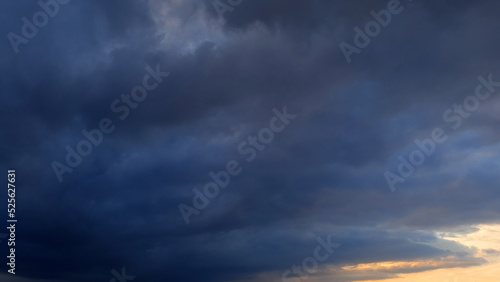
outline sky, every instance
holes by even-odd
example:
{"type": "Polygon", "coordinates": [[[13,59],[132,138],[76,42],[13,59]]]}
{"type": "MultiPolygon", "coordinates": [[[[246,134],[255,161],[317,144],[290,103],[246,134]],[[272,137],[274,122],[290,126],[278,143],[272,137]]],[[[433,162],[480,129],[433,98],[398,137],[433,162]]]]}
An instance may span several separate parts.
{"type": "MultiPolygon", "coordinates": [[[[346,0],[43,0],[38,1],[2,1],[0,55],[0,164],[8,184],[7,170],[15,170],[15,274],[8,273],[10,222],[0,230],[1,281],[24,282],[123,281],[225,281],[396,282],[407,281],[450,282],[497,282],[500,275],[500,174],[500,70],[498,1],[346,0]]],[[[5,220],[10,197],[6,187],[0,198],[5,220]]]]}

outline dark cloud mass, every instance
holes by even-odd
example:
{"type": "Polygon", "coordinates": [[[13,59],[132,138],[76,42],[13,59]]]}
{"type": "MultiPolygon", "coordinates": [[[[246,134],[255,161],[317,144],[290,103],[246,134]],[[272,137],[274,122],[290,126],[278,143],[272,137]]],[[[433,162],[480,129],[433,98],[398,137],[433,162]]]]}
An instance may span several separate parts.
{"type": "MultiPolygon", "coordinates": [[[[472,233],[471,226],[498,222],[500,199],[498,168],[500,100],[495,92],[454,131],[455,122],[443,121],[443,113],[476,92],[479,76],[500,82],[499,21],[497,14],[500,4],[494,1],[401,1],[402,13],[392,15],[391,22],[347,63],[339,44],[343,42],[354,45],[355,27],[363,28],[373,18],[369,11],[386,9],[390,1],[264,0],[243,0],[220,16],[212,0],[74,1],[59,5],[57,13],[29,41],[14,48],[7,35],[11,32],[22,36],[23,16],[31,21],[40,7],[35,1],[3,1],[1,22],[4,38],[0,44],[1,119],[0,160],[3,170],[15,168],[17,175],[17,278],[21,281],[108,281],[114,277],[110,270],[123,268],[138,281],[281,281],[282,273],[311,255],[317,244],[316,238],[330,238],[341,246],[325,261],[320,263],[317,277],[341,267],[379,262],[434,260],[449,263],[444,267],[481,265],[485,262],[473,255],[479,251],[438,237],[437,231],[472,233]],[[448,138],[392,193],[383,172],[397,173],[400,154],[406,159],[417,147],[413,140],[430,138],[435,127],[443,128],[448,138]],[[180,203],[193,207],[194,188],[200,191],[212,180],[208,173],[224,170],[229,160],[237,160],[242,170],[200,213],[191,215],[187,226],[179,208],[180,203]],[[82,131],[98,128],[105,117],[111,120],[115,131],[103,135],[103,141],[59,182],[52,162],[66,165],[67,145],[76,150],[80,140],[86,140],[82,131]],[[283,107],[296,117],[261,150],[255,150],[255,160],[238,151],[241,143],[258,134],[283,107]],[[126,106],[130,112],[124,120],[111,108],[114,101],[130,93],[148,74],[147,67],[170,73],[134,107],[126,106]]],[[[368,274],[362,279],[381,279],[415,271],[434,269],[437,265],[368,274]]],[[[337,275],[327,281],[355,281],[352,277],[337,275]]],[[[4,241],[0,249],[5,269],[7,249],[4,241]]],[[[495,254],[498,250],[488,248],[483,252],[495,254]]]]}

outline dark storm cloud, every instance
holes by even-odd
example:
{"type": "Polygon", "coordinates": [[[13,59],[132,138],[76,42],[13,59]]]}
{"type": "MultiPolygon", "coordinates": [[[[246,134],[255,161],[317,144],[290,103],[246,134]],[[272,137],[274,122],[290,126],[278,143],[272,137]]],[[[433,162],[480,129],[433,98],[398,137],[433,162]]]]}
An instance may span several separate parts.
{"type": "MultiPolygon", "coordinates": [[[[211,1],[71,1],[15,55],[6,36],[1,44],[2,119],[1,166],[19,170],[19,245],[21,277],[102,282],[112,278],[110,270],[123,268],[142,281],[233,281],[254,278],[261,273],[277,273],[276,279],[293,264],[299,263],[314,250],[316,237],[332,234],[341,247],[322,265],[340,266],[381,261],[435,259],[451,256],[471,264],[482,263],[459,251],[445,251],[429,244],[440,240],[432,231],[498,220],[499,207],[497,149],[498,127],[495,109],[476,111],[458,132],[450,132],[449,139],[396,193],[390,193],[382,171],[394,167],[395,155],[413,150],[414,138],[427,138],[434,127],[443,126],[442,113],[474,92],[477,76],[491,74],[500,82],[496,32],[500,24],[493,13],[499,5],[490,1],[401,2],[406,8],[348,65],[339,47],[341,41],[353,42],[354,26],[362,27],[371,19],[370,11],[385,9],[388,1],[244,1],[220,20],[211,1]],[[222,170],[229,159],[245,160],[237,151],[238,144],[268,124],[273,109],[286,107],[298,117],[251,163],[244,163],[243,171],[187,227],[178,209],[179,203],[192,204],[193,190],[210,181],[209,172],[222,170]],[[101,118],[110,117],[117,128],[59,184],[50,164],[54,161],[64,162],[67,145],[74,147],[83,137],[81,130],[97,128],[101,118]],[[110,103],[141,83],[147,65],[171,73],[123,122],[110,110],[110,103]]],[[[36,3],[4,3],[3,30],[20,33],[22,16],[31,17],[39,8],[36,3]]]]}

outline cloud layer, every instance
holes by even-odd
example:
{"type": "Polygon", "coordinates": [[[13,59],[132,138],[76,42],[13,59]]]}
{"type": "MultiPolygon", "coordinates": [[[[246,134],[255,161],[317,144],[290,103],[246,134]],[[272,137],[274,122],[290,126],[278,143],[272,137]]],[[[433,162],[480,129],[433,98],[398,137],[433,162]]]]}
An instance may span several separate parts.
{"type": "Polygon", "coordinates": [[[341,246],[318,269],[317,276],[333,273],[338,281],[389,278],[402,273],[486,263],[478,254],[479,250],[442,238],[437,232],[473,233],[472,225],[497,222],[500,204],[498,167],[499,139],[498,129],[500,100],[495,92],[455,130],[443,118],[443,113],[474,93],[480,76],[500,80],[497,3],[490,1],[401,1],[402,11],[348,64],[339,46],[340,42],[354,43],[355,27],[364,28],[373,18],[369,11],[386,9],[389,1],[282,1],[244,0],[220,17],[212,1],[72,1],[59,7],[59,12],[26,44],[19,44],[17,55],[7,36],[8,31],[22,36],[23,16],[30,20],[41,7],[34,2],[3,2],[2,25],[7,32],[0,46],[2,83],[0,161],[4,169],[16,168],[17,176],[19,277],[57,281],[106,281],[112,278],[110,270],[124,267],[141,281],[281,281],[281,273],[310,256],[317,244],[314,238],[330,236],[341,246]],[[392,193],[383,174],[387,169],[396,173],[400,155],[406,158],[417,147],[413,140],[429,138],[435,127],[445,128],[448,139],[392,193]],[[208,173],[224,170],[229,160],[237,160],[243,169],[187,226],[178,208],[181,203],[193,206],[194,188],[201,190],[211,179],[208,173]],[[96,129],[103,118],[109,118],[116,128],[59,182],[51,164],[55,161],[66,165],[67,145],[76,151],[78,143],[86,138],[81,131],[96,129]],[[279,109],[285,107],[297,117],[248,163],[237,147],[250,136],[257,136],[279,109]],[[123,121],[111,107],[112,102],[142,83],[148,66],[170,73],[123,121]],[[374,272],[370,267],[386,262],[400,262],[396,267],[374,272]]]}

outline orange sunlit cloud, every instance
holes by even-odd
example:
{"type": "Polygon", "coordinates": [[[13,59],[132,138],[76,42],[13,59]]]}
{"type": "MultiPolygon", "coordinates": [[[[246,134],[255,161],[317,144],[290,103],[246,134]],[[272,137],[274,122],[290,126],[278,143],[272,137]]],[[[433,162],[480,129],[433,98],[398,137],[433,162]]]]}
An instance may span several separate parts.
{"type": "Polygon", "coordinates": [[[461,244],[465,246],[477,249],[476,257],[480,259],[484,259],[487,263],[470,266],[470,262],[465,262],[452,258],[439,261],[432,260],[412,262],[383,262],[342,267],[342,270],[348,272],[390,272],[392,273],[399,272],[396,278],[380,280],[369,280],[363,279],[351,281],[357,281],[374,282],[378,281],[391,282],[418,282],[422,281],[431,282],[470,282],[474,281],[491,282],[496,282],[500,280],[500,225],[480,225],[475,227],[479,230],[465,235],[445,233],[441,238],[461,244]],[[418,272],[424,269],[434,269],[432,270],[418,272]],[[413,273],[404,273],[411,269],[413,273]]]}
{"type": "MultiPolygon", "coordinates": [[[[302,280],[314,282],[349,281],[380,282],[419,282],[423,281],[430,282],[498,282],[500,278],[500,225],[480,225],[474,226],[477,231],[468,234],[464,234],[449,232],[436,232],[438,237],[452,243],[457,243],[474,251],[474,255],[467,258],[460,258],[451,256],[445,258],[414,261],[389,261],[351,265],[340,267],[331,267],[327,271],[310,278],[302,280]]],[[[441,248],[445,250],[450,246],[442,244],[441,248]]]]}

